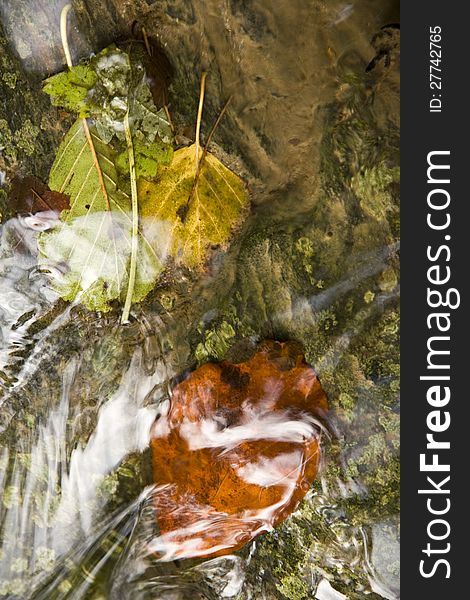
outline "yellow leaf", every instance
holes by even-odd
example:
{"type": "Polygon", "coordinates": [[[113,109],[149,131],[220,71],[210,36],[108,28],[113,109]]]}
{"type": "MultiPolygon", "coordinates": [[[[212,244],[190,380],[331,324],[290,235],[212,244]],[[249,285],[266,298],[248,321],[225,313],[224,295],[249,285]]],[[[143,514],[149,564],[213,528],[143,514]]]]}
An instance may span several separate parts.
{"type": "Polygon", "coordinates": [[[191,268],[202,268],[209,249],[213,246],[225,246],[234,228],[240,221],[248,202],[248,195],[242,180],[211,154],[206,152],[195,187],[194,184],[197,171],[196,144],[175,151],[171,166],[161,168],[157,182],[152,182],[141,179],[138,185],[140,212],[143,217],[172,223],[172,244],[171,253],[176,260],[191,268]]]}

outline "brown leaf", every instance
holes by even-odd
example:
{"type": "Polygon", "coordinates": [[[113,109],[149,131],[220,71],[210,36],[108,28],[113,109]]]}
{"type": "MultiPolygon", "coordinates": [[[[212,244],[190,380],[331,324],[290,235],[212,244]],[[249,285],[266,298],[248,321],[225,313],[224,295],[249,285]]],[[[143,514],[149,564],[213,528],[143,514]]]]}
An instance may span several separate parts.
{"type": "Polygon", "coordinates": [[[49,211],[56,211],[60,213],[63,210],[71,208],[68,195],[50,190],[41,180],[33,176],[28,176],[22,179],[17,177],[12,182],[12,187],[9,198],[9,203],[13,211],[18,214],[24,214],[29,213],[34,214],[38,212],[49,211]]]}
{"type": "Polygon", "coordinates": [[[327,412],[327,399],[313,370],[305,361],[300,345],[290,342],[282,343],[269,341],[263,343],[251,359],[243,363],[208,363],[197,369],[174,389],[168,414],[160,417],[153,426],[151,443],[156,491],[154,500],[160,535],[150,546],[162,560],[225,554],[239,548],[259,534],[277,525],[295,509],[308,490],[316,475],[320,456],[318,419],[327,412]]]}

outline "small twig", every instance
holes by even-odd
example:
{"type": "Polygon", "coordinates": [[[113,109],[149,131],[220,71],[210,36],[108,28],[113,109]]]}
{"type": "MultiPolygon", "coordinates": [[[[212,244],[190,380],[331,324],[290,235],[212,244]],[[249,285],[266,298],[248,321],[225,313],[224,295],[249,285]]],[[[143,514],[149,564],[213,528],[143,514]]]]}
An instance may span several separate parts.
{"type": "Polygon", "coordinates": [[[129,317],[135,285],[137,265],[138,243],[138,225],[139,221],[138,204],[138,196],[135,165],[135,159],[132,136],[129,121],[129,113],[127,110],[124,120],[124,125],[128,155],[131,185],[132,219],[131,255],[130,259],[129,278],[127,292],[121,320],[122,324],[129,322],[129,317]]]}
{"type": "Polygon", "coordinates": [[[209,133],[205,146],[205,152],[207,152],[207,149],[212,139],[213,135],[221,120],[226,111],[227,108],[233,96],[231,94],[227,100],[219,114],[216,120],[209,133]]]}
{"type": "Polygon", "coordinates": [[[172,132],[174,135],[175,129],[175,128],[172,121],[168,106],[166,103],[163,107],[164,110],[170,126],[172,132]]]}
{"type": "Polygon", "coordinates": [[[142,27],[142,33],[146,49],[149,56],[152,57],[152,51],[149,42],[147,34],[145,27],[142,27]]]}

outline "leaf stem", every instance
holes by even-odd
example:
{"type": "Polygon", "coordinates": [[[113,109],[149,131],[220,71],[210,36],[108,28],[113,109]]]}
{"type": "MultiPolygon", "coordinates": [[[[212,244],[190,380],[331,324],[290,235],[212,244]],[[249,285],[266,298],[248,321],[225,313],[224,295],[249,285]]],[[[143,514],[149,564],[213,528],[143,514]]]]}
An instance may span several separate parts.
{"type": "Polygon", "coordinates": [[[195,175],[192,187],[187,201],[186,206],[188,206],[195,192],[197,185],[202,169],[208,150],[213,135],[222,118],[225,113],[228,106],[232,98],[232,95],[227,100],[225,104],[219,114],[214,124],[209,133],[200,161],[196,161],[197,166],[195,175]]]}
{"type": "MultiPolygon", "coordinates": [[[[82,125],[92,156],[94,165],[97,172],[99,183],[106,205],[107,210],[111,211],[110,203],[102,172],[86,118],[82,118],[82,125]]],[[[67,65],[70,70],[73,66],[67,34],[67,20],[68,14],[72,8],[72,4],[66,4],[61,11],[60,24],[61,39],[67,65]]]]}
{"type": "Polygon", "coordinates": [[[60,27],[61,39],[64,52],[66,59],[67,66],[71,69],[73,65],[69,46],[67,36],[67,20],[68,14],[72,8],[72,4],[66,4],[63,8],[61,12],[60,21],[60,27]]]}
{"type": "Polygon", "coordinates": [[[204,101],[205,86],[205,82],[207,74],[206,72],[203,72],[201,76],[200,89],[200,93],[196,125],[195,143],[196,149],[196,169],[198,168],[199,162],[200,134],[200,128],[202,117],[202,113],[204,101]]]}
{"type": "Polygon", "coordinates": [[[208,148],[212,139],[213,135],[221,120],[226,111],[227,108],[233,96],[230,96],[224,105],[208,135],[197,171],[196,172],[195,179],[193,187],[197,186],[197,181],[200,175],[204,161],[208,151],[208,148]]]}
{"type": "Polygon", "coordinates": [[[139,221],[138,204],[138,198],[133,141],[129,121],[129,113],[127,110],[124,120],[124,125],[128,155],[131,186],[132,220],[131,247],[131,251],[128,286],[125,302],[121,319],[121,324],[129,323],[129,317],[135,285],[137,265],[138,243],[138,225],[139,221]]]}
{"type": "Polygon", "coordinates": [[[91,135],[86,118],[82,118],[82,124],[87,141],[91,152],[94,164],[98,177],[99,183],[106,205],[107,210],[110,212],[111,208],[108,194],[106,189],[102,172],[99,162],[94,144],[91,135]]]}

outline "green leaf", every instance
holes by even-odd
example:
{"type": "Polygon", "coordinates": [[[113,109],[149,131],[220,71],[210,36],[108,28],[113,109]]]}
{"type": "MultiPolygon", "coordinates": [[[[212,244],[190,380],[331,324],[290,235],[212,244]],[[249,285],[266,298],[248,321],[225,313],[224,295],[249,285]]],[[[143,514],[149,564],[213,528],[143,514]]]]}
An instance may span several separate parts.
{"type": "MultiPolygon", "coordinates": [[[[137,178],[141,177],[148,178],[153,178],[157,173],[159,165],[167,165],[171,163],[173,156],[173,148],[158,141],[151,144],[146,144],[142,142],[137,138],[133,136],[136,170],[136,174],[137,178]]],[[[116,165],[119,171],[126,176],[129,172],[129,160],[127,150],[123,150],[117,157],[116,165]]]]}
{"type": "Polygon", "coordinates": [[[157,141],[171,146],[173,136],[171,127],[164,109],[157,110],[154,104],[143,63],[136,58],[132,63],[129,55],[114,46],[110,46],[102,51],[87,63],[71,67],[68,71],[54,76],[45,81],[44,91],[50,95],[54,105],[62,106],[82,117],[92,117],[100,138],[107,143],[116,138],[124,143],[125,137],[123,123],[125,114],[129,110],[133,136],[143,144],[151,145],[157,141]]]}
{"type": "Polygon", "coordinates": [[[193,190],[197,170],[196,159],[196,144],[177,150],[170,166],[161,168],[158,183],[139,180],[139,199],[141,215],[151,220],[168,222],[172,224],[171,241],[171,254],[189,268],[202,268],[211,246],[222,246],[226,244],[234,228],[240,221],[248,202],[248,194],[241,179],[211,154],[206,154],[196,185],[193,190]]]}
{"type": "Polygon", "coordinates": [[[137,137],[142,142],[152,143],[159,139],[165,144],[169,144],[173,141],[173,136],[170,124],[168,120],[167,114],[163,108],[157,110],[154,104],[152,94],[146,79],[138,67],[133,77],[134,83],[131,87],[130,104],[130,114],[132,118],[132,125],[133,135],[137,137]]]}
{"type": "MultiPolygon", "coordinates": [[[[42,233],[39,238],[40,258],[41,266],[49,269],[53,275],[53,285],[63,299],[72,301],[77,300],[90,309],[104,311],[109,310],[111,301],[116,300],[124,301],[129,277],[132,223],[130,198],[119,186],[115,164],[116,154],[112,146],[103,142],[92,127],[90,131],[102,174],[111,210],[108,210],[106,199],[100,185],[98,173],[81,121],[79,119],[72,127],[61,145],[50,173],[49,186],[70,196],[70,210],[62,212],[60,222],[51,231],[42,233]]],[[[154,286],[162,270],[167,251],[169,237],[169,226],[157,219],[141,218],[138,239],[138,253],[139,261],[132,298],[133,302],[140,302],[154,286]]]]}
{"type": "MultiPolygon", "coordinates": [[[[67,134],[59,148],[49,176],[49,185],[50,189],[69,195],[71,199],[70,210],[66,213],[62,213],[62,218],[68,220],[87,214],[90,208],[94,211],[107,211],[107,204],[100,186],[98,172],[94,163],[92,153],[87,141],[82,122],[79,118],[74,124],[67,134]]],[[[129,196],[119,189],[117,173],[114,162],[116,154],[112,146],[108,144],[104,144],[94,129],[90,127],[90,132],[98,159],[100,167],[112,210],[118,211],[129,210],[129,196]]]]}
{"type": "Polygon", "coordinates": [[[97,76],[91,65],[80,64],[65,72],[60,73],[47,79],[43,88],[44,92],[50,95],[54,105],[63,107],[83,117],[89,116],[90,112],[89,94],[91,89],[96,85],[97,80],[97,76]]]}

